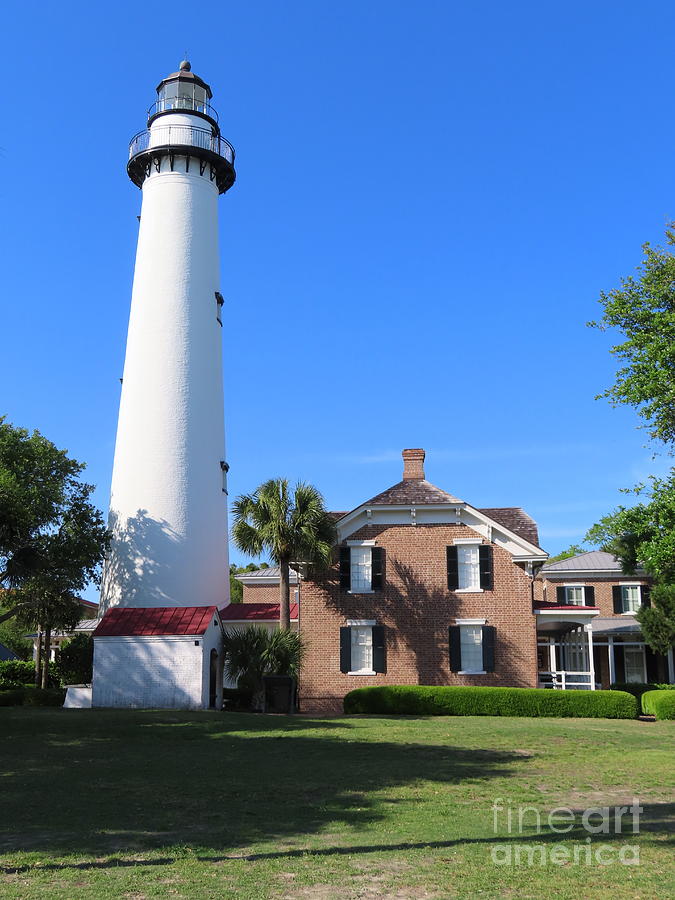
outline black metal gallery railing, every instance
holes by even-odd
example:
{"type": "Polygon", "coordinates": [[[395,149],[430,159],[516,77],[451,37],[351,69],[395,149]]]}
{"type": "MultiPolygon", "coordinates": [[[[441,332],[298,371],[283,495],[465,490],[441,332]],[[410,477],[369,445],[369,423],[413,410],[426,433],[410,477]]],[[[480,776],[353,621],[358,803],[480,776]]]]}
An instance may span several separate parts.
{"type": "Polygon", "coordinates": [[[231,144],[226,140],[210,130],[188,125],[162,125],[160,119],[153,124],[152,128],[140,132],[132,138],[129,148],[129,160],[153,147],[176,148],[192,147],[208,151],[225,159],[230,165],[234,165],[235,151],[231,144]]]}

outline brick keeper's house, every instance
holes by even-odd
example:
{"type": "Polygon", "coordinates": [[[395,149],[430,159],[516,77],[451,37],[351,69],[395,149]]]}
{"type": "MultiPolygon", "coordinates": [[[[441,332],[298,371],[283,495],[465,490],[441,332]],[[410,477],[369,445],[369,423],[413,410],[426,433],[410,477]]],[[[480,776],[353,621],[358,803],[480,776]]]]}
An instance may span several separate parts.
{"type": "MultiPolygon", "coordinates": [[[[675,681],[672,652],[663,658],[646,647],[633,613],[648,599],[648,577],[643,573],[626,578],[612,555],[596,551],[546,566],[547,553],[540,547],[536,522],[520,508],[477,508],[425,480],[423,449],[403,450],[403,480],[346,513],[336,513],[338,533],[335,564],[327,574],[311,578],[292,578],[293,618],[308,641],[308,652],[300,683],[301,709],[310,712],[340,712],[344,695],[355,687],[391,684],[537,686],[559,689],[596,689],[617,681],[675,681]]],[[[244,604],[228,607],[223,617],[242,624],[247,621],[278,622],[278,570],[272,568],[239,576],[244,586],[244,604]]]]}

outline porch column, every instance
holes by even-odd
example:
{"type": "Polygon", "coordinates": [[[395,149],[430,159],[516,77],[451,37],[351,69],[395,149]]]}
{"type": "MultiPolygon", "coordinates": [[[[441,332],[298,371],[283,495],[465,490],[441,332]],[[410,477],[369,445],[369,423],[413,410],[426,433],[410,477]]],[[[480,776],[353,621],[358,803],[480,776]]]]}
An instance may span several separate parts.
{"type": "Polygon", "coordinates": [[[552,674],[552,686],[554,690],[557,685],[556,660],[555,637],[549,637],[549,669],[552,674]]]}
{"type": "Polygon", "coordinates": [[[609,673],[609,681],[610,687],[615,681],[615,668],[614,645],[614,641],[613,636],[608,636],[608,651],[609,673]]]}
{"type": "Polygon", "coordinates": [[[589,669],[590,675],[590,690],[596,690],[595,679],[595,673],[593,651],[592,625],[589,624],[584,626],[588,636],[589,669]]]}

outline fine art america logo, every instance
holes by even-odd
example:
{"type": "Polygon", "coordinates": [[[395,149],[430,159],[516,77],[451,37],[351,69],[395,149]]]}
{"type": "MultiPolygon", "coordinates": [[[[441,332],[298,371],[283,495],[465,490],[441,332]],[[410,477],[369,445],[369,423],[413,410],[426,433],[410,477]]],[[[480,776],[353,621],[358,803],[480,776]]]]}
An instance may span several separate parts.
{"type": "Polygon", "coordinates": [[[520,805],[513,806],[502,798],[496,798],[492,806],[494,835],[508,837],[508,842],[491,845],[491,859],[494,864],[511,866],[580,865],[639,865],[639,846],[627,843],[619,845],[608,843],[609,836],[638,834],[640,814],[644,811],[636,797],[630,806],[592,807],[577,811],[562,806],[543,812],[534,806],[520,805]],[[514,836],[533,833],[537,843],[527,843],[514,840],[514,836]],[[569,843],[555,842],[555,835],[568,835],[569,843]]]}

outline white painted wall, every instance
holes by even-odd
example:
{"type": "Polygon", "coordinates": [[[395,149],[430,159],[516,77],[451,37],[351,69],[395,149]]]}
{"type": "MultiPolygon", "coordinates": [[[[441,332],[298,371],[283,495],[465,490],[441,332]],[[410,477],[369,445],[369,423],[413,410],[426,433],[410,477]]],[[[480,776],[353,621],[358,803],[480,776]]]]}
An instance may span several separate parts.
{"type": "Polygon", "coordinates": [[[229,598],[227,535],[227,496],[222,490],[221,460],[225,460],[222,376],[222,329],[216,319],[219,275],[217,187],[193,160],[189,174],[178,163],[172,173],[165,158],[158,174],[153,167],[144,185],[141,217],[113,471],[110,512],[114,538],[105,567],[101,596],[101,611],[116,605],[141,607],[225,604],[229,598]]]}

